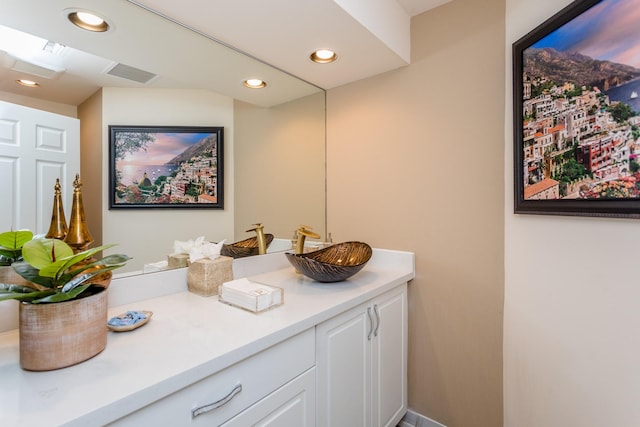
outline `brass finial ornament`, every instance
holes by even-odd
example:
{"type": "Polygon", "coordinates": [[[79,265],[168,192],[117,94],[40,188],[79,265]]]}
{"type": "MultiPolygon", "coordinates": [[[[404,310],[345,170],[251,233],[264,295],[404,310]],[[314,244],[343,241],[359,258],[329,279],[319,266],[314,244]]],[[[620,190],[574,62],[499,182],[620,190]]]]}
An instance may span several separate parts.
{"type": "Polygon", "coordinates": [[[82,198],[81,188],[82,184],[78,173],[73,183],[74,189],[72,205],[72,209],[69,227],[66,237],[64,240],[68,245],[72,247],[75,253],[86,250],[93,241],[93,239],[88,229],[86,221],[82,198]]]}
{"type": "Polygon", "coordinates": [[[60,181],[57,177],[54,189],[54,199],[51,220],[49,229],[45,237],[64,240],[68,231],[68,227],[67,225],[63,207],[60,181]]]}

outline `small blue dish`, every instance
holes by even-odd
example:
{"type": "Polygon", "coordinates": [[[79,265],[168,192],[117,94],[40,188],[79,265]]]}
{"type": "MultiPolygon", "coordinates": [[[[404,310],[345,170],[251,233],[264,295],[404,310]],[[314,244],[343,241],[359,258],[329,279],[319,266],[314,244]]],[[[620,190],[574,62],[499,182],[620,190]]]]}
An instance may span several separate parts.
{"type": "Polygon", "coordinates": [[[117,332],[123,332],[136,329],[142,326],[148,322],[153,314],[151,311],[135,311],[131,310],[117,316],[113,317],[108,321],[107,325],[110,330],[117,332]]]}

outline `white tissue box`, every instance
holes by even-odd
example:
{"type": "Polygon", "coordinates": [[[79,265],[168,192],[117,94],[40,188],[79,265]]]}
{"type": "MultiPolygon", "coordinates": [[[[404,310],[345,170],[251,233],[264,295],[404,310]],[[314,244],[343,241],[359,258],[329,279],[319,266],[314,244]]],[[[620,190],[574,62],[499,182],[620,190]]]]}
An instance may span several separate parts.
{"type": "Polygon", "coordinates": [[[284,294],[283,289],[242,278],[223,283],[219,288],[219,301],[228,304],[257,313],[280,305],[284,303],[284,294]]]}

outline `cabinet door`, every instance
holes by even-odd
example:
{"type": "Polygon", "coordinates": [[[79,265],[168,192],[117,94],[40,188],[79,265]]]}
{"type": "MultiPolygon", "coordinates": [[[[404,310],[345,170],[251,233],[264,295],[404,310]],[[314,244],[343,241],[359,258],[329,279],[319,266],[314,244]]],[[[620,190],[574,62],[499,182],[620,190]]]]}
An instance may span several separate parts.
{"type": "Polygon", "coordinates": [[[315,426],[315,368],[311,369],[283,386],[225,423],[220,427],[244,427],[248,426],[261,427],[310,427],[315,426]]]}
{"type": "Polygon", "coordinates": [[[316,326],[316,348],[318,352],[316,361],[318,396],[317,402],[318,426],[337,427],[360,426],[364,427],[395,426],[407,411],[407,301],[406,283],[370,301],[316,326]]]}
{"type": "Polygon", "coordinates": [[[371,329],[370,315],[371,307],[363,305],[333,318],[317,326],[316,333],[316,344],[317,354],[316,365],[318,382],[317,399],[318,426],[329,427],[347,426],[352,427],[371,427],[370,407],[371,391],[370,380],[371,360],[370,343],[367,336],[371,329]]]}
{"type": "Polygon", "coordinates": [[[372,342],[372,368],[373,426],[383,426],[388,427],[395,426],[406,412],[407,408],[407,356],[408,346],[406,285],[372,302],[377,321],[372,342]]]}

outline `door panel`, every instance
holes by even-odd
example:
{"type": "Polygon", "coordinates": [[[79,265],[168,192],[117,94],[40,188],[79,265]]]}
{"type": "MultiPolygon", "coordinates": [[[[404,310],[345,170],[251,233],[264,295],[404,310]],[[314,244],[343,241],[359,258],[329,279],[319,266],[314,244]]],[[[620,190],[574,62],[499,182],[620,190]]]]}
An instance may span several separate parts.
{"type": "Polygon", "coordinates": [[[73,181],[80,168],[80,123],[78,119],[0,101],[0,178],[3,183],[3,192],[5,203],[0,203],[0,231],[27,228],[41,235],[48,231],[52,210],[55,181],[59,178],[61,184],[65,214],[69,219],[73,192],[73,181]]]}
{"type": "Polygon", "coordinates": [[[372,426],[370,413],[371,387],[370,381],[371,359],[370,342],[368,338],[371,325],[366,306],[360,306],[325,322],[316,328],[317,340],[316,346],[318,354],[316,364],[319,379],[318,384],[318,425],[337,427],[343,426],[356,427],[368,427],[372,426]]]}

